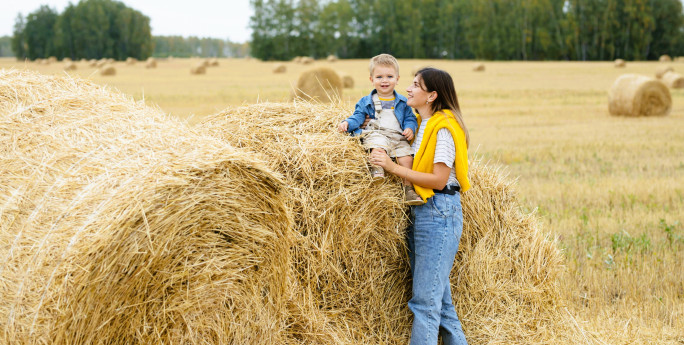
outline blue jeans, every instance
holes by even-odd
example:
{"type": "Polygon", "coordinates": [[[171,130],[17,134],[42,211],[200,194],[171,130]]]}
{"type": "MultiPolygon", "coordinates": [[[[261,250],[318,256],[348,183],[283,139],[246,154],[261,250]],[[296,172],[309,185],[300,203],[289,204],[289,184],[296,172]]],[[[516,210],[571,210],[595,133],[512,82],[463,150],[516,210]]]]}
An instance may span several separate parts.
{"type": "Polygon", "coordinates": [[[454,195],[436,194],[423,205],[411,207],[411,223],[408,233],[409,256],[413,280],[412,297],[408,305],[414,316],[410,345],[437,345],[439,333],[445,345],[467,345],[464,333],[452,302],[449,276],[452,268],[462,232],[463,220],[460,193],[454,195]]]}

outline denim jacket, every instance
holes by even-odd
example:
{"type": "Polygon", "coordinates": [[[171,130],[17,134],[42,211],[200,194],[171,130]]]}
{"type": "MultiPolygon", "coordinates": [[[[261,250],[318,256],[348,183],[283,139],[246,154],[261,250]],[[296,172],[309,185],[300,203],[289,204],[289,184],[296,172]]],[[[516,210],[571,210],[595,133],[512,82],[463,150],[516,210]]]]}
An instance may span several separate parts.
{"type": "MultiPolygon", "coordinates": [[[[358,101],[355,107],[354,113],[350,117],[345,120],[348,122],[348,132],[352,133],[352,135],[359,135],[362,131],[360,127],[365,120],[367,114],[371,119],[375,119],[375,108],[372,99],[372,95],[378,91],[374,89],[369,95],[365,96],[358,101]]],[[[398,94],[395,89],[394,94],[395,100],[394,113],[402,129],[411,128],[415,136],[417,125],[417,119],[412,110],[407,104],[407,99],[402,95],[398,94]]]]}

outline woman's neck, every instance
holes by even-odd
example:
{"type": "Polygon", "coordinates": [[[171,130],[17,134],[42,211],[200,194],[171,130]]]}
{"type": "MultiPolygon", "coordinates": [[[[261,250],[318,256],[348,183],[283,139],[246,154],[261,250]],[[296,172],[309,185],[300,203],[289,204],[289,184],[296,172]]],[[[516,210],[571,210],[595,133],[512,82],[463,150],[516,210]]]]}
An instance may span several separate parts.
{"type": "Polygon", "coordinates": [[[424,105],[426,106],[422,106],[416,109],[420,115],[422,117],[420,118],[426,119],[430,118],[434,113],[432,110],[431,105],[429,104],[424,105]]]}

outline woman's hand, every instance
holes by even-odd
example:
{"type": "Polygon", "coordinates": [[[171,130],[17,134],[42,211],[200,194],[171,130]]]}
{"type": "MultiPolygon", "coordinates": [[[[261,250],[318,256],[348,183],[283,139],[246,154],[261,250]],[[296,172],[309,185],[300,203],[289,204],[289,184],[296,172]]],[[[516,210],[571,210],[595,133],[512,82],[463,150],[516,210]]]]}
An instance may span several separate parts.
{"type": "Polygon", "coordinates": [[[371,153],[369,160],[371,164],[376,165],[382,167],[388,171],[388,172],[392,172],[391,169],[386,169],[395,163],[392,160],[384,150],[373,149],[371,153]]]}

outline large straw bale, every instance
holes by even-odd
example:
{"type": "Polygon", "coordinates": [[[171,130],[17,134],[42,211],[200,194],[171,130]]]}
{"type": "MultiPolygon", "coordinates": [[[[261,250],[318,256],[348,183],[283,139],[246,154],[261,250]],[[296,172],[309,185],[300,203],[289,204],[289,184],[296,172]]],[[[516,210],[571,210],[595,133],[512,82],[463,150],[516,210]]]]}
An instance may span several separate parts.
{"type": "Polygon", "coordinates": [[[341,98],[343,87],[342,80],[338,74],[332,69],[328,67],[318,67],[304,71],[299,77],[294,94],[295,97],[325,102],[341,98]]]}
{"type": "Polygon", "coordinates": [[[339,72],[338,70],[338,74],[342,80],[343,88],[353,88],[354,86],[354,80],[352,76],[344,72],[339,72]]]}
{"type": "Polygon", "coordinates": [[[485,71],[485,65],[482,63],[476,63],[471,70],[480,72],[485,71]]]}
{"type": "Polygon", "coordinates": [[[284,344],[285,308],[281,301],[288,300],[290,215],[283,201],[283,183],[263,163],[221,141],[194,133],[187,125],[133,99],[84,80],[76,80],[63,76],[45,76],[30,72],[0,71],[0,218],[0,344],[284,344]]]}
{"type": "Polygon", "coordinates": [[[668,72],[663,75],[662,80],[663,83],[670,88],[677,89],[684,88],[684,76],[678,73],[674,72],[668,72]]]}
{"type": "Polygon", "coordinates": [[[156,68],[157,66],[157,62],[155,58],[151,57],[150,57],[146,60],[145,67],[149,69],[152,68],[156,68]]]}
{"type": "Polygon", "coordinates": [[[621,59],[616,59],[614,62],[614,66],[617,68],[621,68],[626,66],[626,64],[625,60],[621,59]]]}
{"type": "MultiPolygon", "coordinates": [[[[292,260],[296,279],[292,286],[294,295],[289,307],[290,337],[303,344],[403,344],[408,342],[411,318],[407,305],[410,295],[409,271],[405,243],[406,214],[399,180],[391,177],[379,185],[374,185],[367,170],[367,155],[357,140],[336,132],[335,125],[348,115],[348,109],[336,105],[299,102],[293,103],[266,103],[230,108],[208,118],[197,127],[207,133],[263,156],[272,168],[283,175],[289,188],[288,203],[296,215],[294,226],[298,236],[293,247],[292,260]]],[[[511,182],[502,173],[479,162],[473,162],[470,173],[474,186],[463,198],[465,224],[461,246],[452,275],[453,296],[471,344],[525,344],[584,343],[580,330],[561,312],[563,305],[558,289],[558,279],[562,269],[560,252],[556,244],[544,235],[535,216],[520,211],[511,182]]]]}
{"type": "Polygon", "coordinates": [[[108,65],[106,64],[99,68],[99,71],[100,75],[105,76],[111,76],[116,75],[116,69],[114,66],[108,65]]]}
{"type": "Polygon", "coordinates": [[[665,73],[674,71],[673,67],[669,65],[665,65],[667,66],[661,66],[656,69],[655,75],[658,79],[662,78],[665,73]]]}
{"type": "Polygon", "coordinates": [[[671,96],[668,88],[660,81],[656,79],[640,75],[632,74],[626,74],[619,77],[614,83],[608,93],[609,99],[609,112],[613,115],[636,116],[652,116],[667,115],[671,109],[672,103],[671,96]]]}
{"type": "Polygon", "coordinates": [[[672,61],[671,57],[669,55],[665,54],[659,57],[659,61],[662,62],[668,62],[672,61]]]}
{"type": "Polygon", "coordinates": [[[273,73],[277,74],[281,73],[285,73],[287,70],[287,68],[285,64],[278,64],[274,67],[273,72],[273,73]]]}
{"type": "Polygon", "coordinates": [[[192,75],[206,74],[206,70],[207,66],[204,62],[200,62],[191,67],[190,72],[192,75]]]}

